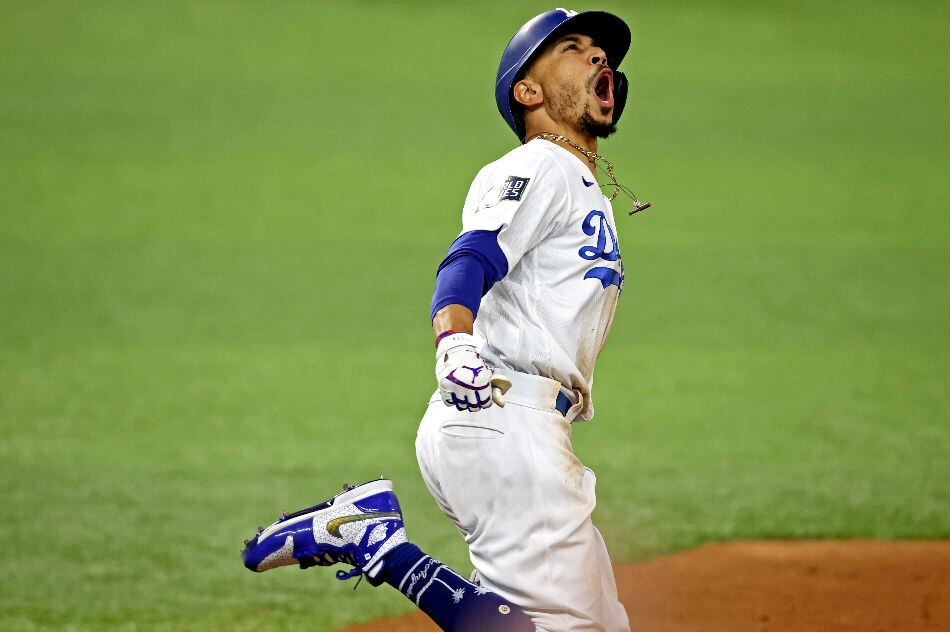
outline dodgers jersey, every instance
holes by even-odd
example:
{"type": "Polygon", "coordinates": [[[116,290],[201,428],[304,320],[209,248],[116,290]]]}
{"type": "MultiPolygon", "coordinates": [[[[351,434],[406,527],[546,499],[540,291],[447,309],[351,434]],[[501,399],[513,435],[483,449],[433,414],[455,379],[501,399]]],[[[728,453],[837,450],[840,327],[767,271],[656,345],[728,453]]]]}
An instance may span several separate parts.
{"type": "Polygon", "coordinates": [[[463,207],[463,231],[498,231],[498,244],[507,259],[508,273],[483,296],[474,325],[475,334],[485,340],[480,354],[492,366],[555,379],[569,390],[576,390],[585,398],[580,418],[590,420],[594,412],[591,394],[595,361],[608,335],[625,276],[610,201],[604,196],[588,166],[566,148],[545,140],[535,138],[481,169],[472,184],[463,207]]]}

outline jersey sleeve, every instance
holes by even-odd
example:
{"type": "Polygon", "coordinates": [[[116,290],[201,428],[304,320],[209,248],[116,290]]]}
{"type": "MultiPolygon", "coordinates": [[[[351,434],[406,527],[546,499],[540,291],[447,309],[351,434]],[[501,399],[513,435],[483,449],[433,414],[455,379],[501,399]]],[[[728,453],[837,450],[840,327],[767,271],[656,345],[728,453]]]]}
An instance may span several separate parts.
{"type": "Polygon", "coordinates": [[[467,197],[463,212],[463,233],[474,231],[497,231],[497,242],[507,261],[507,271],[512,270],[524,255],[563,222],[570,207],[570,193],[564,171],[552,158],[543,154],[530,154],[516,159],[510,155],[486,167],[478,174],[467,197]]]}

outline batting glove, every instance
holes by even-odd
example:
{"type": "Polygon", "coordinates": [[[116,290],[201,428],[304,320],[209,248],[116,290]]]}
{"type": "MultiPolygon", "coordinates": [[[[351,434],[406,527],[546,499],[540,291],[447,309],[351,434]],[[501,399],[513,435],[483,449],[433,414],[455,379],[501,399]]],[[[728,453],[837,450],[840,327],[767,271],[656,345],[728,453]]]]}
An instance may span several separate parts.
{"type": "Polygon", "coordinates": [[[453,333],[441,338],[437,347],[435,372],[440,394],[445,405],[454,406],[460,411],[469,411],[474,412],[490,407],[493,402],[504,408],[503,396],[512,383],[505,377],[494,373],[493,369],[484,362],[476,350],[476,341],[473,336],[465,333],[453,333]]]}

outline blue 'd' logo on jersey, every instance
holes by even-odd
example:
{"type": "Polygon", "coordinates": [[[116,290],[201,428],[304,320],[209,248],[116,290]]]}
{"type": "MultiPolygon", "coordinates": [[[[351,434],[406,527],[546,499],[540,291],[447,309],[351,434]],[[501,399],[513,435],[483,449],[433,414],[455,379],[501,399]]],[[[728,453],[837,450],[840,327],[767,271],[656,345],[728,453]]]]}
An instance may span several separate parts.
{"type": "Polygon", "coordinates": [[[596,279],[600,281],[605,289],[611,285],[615,285],[621,290],[624,278],[623,267],[619,249],[619,245],[614,232],[607,220],[603,211],[592,210],[586,217],[582,223],[582,231],[589,236],[597,236],[596,246],[584,246],[577,252],[581,258],[592,261],[602,259],[611,262],[620,261],[620,272],[613,268],[600,266],[592,268],[585,274],[584,279],[596,279]]]}

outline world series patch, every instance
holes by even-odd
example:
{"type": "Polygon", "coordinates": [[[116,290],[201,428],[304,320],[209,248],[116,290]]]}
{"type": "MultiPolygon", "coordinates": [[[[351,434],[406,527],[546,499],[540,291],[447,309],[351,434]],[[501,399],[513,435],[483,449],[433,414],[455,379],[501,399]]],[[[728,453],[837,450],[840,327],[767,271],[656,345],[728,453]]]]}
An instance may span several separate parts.
{"type": "Polygon", "coordinates": [[[501,189],[499,196],[499,201],[506,200],[510,200],[519,201],[522,197],[530,178],[519,177],[515,176],[509,176],[501,189]]]}

